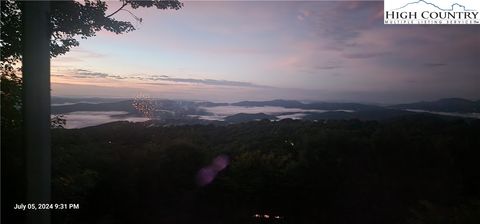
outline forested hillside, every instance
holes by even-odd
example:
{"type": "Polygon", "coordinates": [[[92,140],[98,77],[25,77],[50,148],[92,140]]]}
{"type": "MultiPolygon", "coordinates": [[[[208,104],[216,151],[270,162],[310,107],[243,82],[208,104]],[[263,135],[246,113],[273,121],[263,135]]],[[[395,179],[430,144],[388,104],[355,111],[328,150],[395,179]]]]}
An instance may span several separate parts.
{"type": "MultiPolygon", "coordinates": [[[[266,120],[230,125],[190,125],[158,127],[147,122],[143,123],[118,122],[81,129],[53,129],[53,203],[80,203],[81,210],[53,210],[53,223],[352,223],[405,224],[480,223],[480,122],[476,120],[458,119],[443,119],[439,117],[420,114],[383,121],[335,120],[304,121],[287,119],[275,122],[266,120]]],[[[5,201],[17,202],[22,185],[19,152],[5,152],[8,157],[6,167],[13,172],[6,176],[5,201]]],[[[15,137],[11,137],[8,144],[15,144],[15,137]]],[[[22,212],[7,214],[15,217],[22,212]]]]}
{"type": "Polygon", "coordinates": [[[480,223],[480,217],[480,123],[476,120],[444,120],[422,114],[381,122],[349,121],[303,121],[283,120],[278,122],[262,121],[223,126],[204,125],[163,127],[147,127],[149,123],[136,123],[120,122],[89,128],[69,130],[55,129],[53,135],[54,201],[81,203],[80,211],[54,211],[55,223],[369,223],[480,223]]]}

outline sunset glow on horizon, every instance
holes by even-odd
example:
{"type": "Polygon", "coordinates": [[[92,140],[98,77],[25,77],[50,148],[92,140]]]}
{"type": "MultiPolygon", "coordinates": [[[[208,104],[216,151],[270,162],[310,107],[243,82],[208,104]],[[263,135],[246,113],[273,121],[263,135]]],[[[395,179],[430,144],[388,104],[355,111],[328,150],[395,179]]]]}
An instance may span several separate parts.
{"type": "MultiPolygon", "coordinates": [[[[181,10],[136,9],[131,11],[137,16],[142,18],[142,23],[137,23],[127,11],[115,15],[118,19],[132,21],[138,30],[120,36],[102,30],[94,37],[80,41],[80,46],[72,49],[69,53],[52,59],[52,95],[72,97],[133,97],[140,93],[159,98],[223,101],[285,99],[335,101],[353,101],[391,103],[458,97],[470,99],[480,99],[480,63],[480,28],[470,25],[434,26],[383,25],[383,2],[332,2],[251,2],[195,2],[187,1],[181,10]]],[[[113,11],[119,7],[116,2],[109,2],[109,10],[113,11]]]]}

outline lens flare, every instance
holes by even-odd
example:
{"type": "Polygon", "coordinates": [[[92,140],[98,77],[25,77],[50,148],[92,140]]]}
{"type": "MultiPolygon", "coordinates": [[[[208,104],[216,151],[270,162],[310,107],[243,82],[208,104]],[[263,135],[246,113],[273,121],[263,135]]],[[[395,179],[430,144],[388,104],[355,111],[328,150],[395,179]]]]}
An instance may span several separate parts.
{"type": "Polygon", "coordinates": [[[214,180],[218,173],[227,167],[229,163],[229,157],[226,155],[219,155],[213,159],[210,165],[199,170],[196,177],[197,185],[201,186],[205,186],[209,184],[214,180]]]}

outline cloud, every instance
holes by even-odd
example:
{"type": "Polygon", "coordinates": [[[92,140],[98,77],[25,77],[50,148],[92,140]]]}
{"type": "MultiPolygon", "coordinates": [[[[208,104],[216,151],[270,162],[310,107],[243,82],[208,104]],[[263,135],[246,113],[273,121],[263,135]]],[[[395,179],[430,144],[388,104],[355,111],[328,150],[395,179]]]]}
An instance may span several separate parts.
{"type": "MultiPolygon", "coordinates": [[[[407,96],[416,93],[415,97],[444,97],[462,91],[478,97],[480,81],[478,57],[480,58],[479,29],[473,26],[452,26],[414,25],[396,26],[383,24],[383,1],[304,1],[300,2],[282,2],[188,3],[183,11],[172,15],[151,12],[142,27],[143,31],[113,39],[105,37],[92,38],[91,49],[109,54],[87,56],[90,52],[70,52],[68,57],[84,59],[84,63],[63,63],[70,68],[89,68],[108,73],[86,71],[68,72],[66,77],[54,77],[54,81],[76,82],[88,84],[100,82],[104,85],[131,86],[138,84],[142,88],[166,92],[164,90],[192,92],[208,97],[214,93],[219,97],[232,98],[265,97],[260,92],[272,91],[277,98],[285,92],[264,88],[256,83],[283,88],[313,89],[336,92],[328,97],[338,98],[338,94],[348,91],[360,91],[373,93],[361,95],[353,94],[343,96],[354,99],[377,99],[375,94],[381,91],[383,99],[407,96]]],[[[326,96],[309,92],[295,95],[300,99],[326,96]]],[[[301,92],[291,90],[287,95],[301,92]]]]}
{"type": "Polygon", "coordinates": [[[232,81],[226,80],[204,79],[178,78],[167,77],[163,77],[165,78],[158,79],[156,80],[168,81],[182,83],[192,83],[196,84],[215,85],[227,86],[246,87],[259,87],[261,86],[257,85],[247,82],[232,81]]]}
{"type": "Polygon", "coordinates": [[[314,68],[318,70],[332,70],[341,68],[341,66],[335,65],[326,65],[322,66],[315,66],[314,68]]]}
{"type": "MultiPolygon", "coordinates": [[[[219,86],[223,86],[246,87],[267,87],[265,86],[259,85],[248,82],[232,81],[228,80],[206,79],[183,78],[172,77],[165,75],[155,75],[151,76],[143,77],[136,76],[132,78],[142,80],[161,81],[172,82],[176,83],[199,84],[210,85],[219,86]]],[[[145,83],[148,84],[154,84],[156,85],[160,83],[145,83]]],[[[165,83],[161,83],[159,84],[163,84],[165,83]]]]}
{"type": "Polygon", "coordinates": [[[297,15],[297,19],[300,21],[304,21],[306,18],[310,16],[312,12],[310,10],[302,9],[303,10],[299,10],[299,14],[297,15]]]}
{"type": "Polygon", "coordinates": [[[126,77],[117,75],[109,75],[110,78],[118,79],[122,80],[120,79],[128,79],[126,77]]]}
{"type": "Polygon", "coordinates": [[[110,76],[109,74],[97,72],[93,72],[88,70],[82,69],[76,69],[75,72],[75,77],[81,78],[94,77],[105,78],[110,76]]]}
{"type": "Polygon", "coordinates": [[[81,79],[94,78],[110,79],[123,80],[156,81],[154,82],[148,82],[142,84],[151,84],[156,85],[169,84],[164,82],[170,82],[182,84],[200,84],[214,86],[219,86],[242,87],[254,87],[258,88],[269,87],[248,82],[234,81],[230,80],[208,79],[182,78],[177,77],[173,77],[166,75],[140,75],[130,76],[114,75],[100,72],[96,72],[84,69],[74,69],[70,76],[55,74],[53,76],[64,77],[77,78],[81,79]]]}
{"type": "Polygon", "coordinates": [[[93,59],[103,59],[108,57],[106,54],[97,52],[97,51],[85,49],[82,44],[81,46],[73,48],[68,54],[67,54],[52,58],[52,61],[57,62],[64,63],[75,63],[88,62],[92,60],[93,59]]]}
{"type": "Polygon", "coordinates": [[[353,38],[354,40],[361,32],[383,25],[382,18],[377,18],[378,12],[383,10],[383,4],[380,2],[369,2],[348,1],[344,2],[315,2],[310,16],[312,24],[316,33],[320,37],[326,37],[330,39],[332,45],[341,46],[342,49],[347,48],[353,38]]]}
{"type": "Polygon", "coordinates": [[[440,67],[445,66],[448,64],[444,63],[424,63],[424,66],[429,67],[440,67]]]}
{"type": "Polygon", "coordinates": [[[145,83],[140,83],[138,84],[152,85],[165,86],[169,86],[173,84],[162,83],[154,82],[143,82],[145,83]]]}
{"type": "Polygon", "coordinates": [[[107,57],[107,55],[94,51],[82,48],[83,47],[78,47],[76,50],[76,52],[81,54],[86,58],[100,58],[107,57]]]}
{"type": "Polygon", "coordinates": [[[362,59],[378,57],[383,56],[389,53],[383,52],[365,52],[363,53],[349,53],[343,54],[345,58],[354,59],[362,59]]]}

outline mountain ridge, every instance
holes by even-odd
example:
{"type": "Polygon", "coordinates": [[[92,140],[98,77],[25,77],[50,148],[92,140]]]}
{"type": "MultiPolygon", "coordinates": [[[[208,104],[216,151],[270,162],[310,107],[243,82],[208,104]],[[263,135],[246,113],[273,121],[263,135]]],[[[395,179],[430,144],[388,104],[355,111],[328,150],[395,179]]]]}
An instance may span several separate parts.
{"type": "Polygon", "coordinates": [[[430,111],[447,112],[471,113],[480,113],[480,100],[476,101],[460,98],[444,98],[434,101],[423,101],[411,103],[401,104],[397,104],[388,107],[398,109],[413,109],[430,111]]]}

